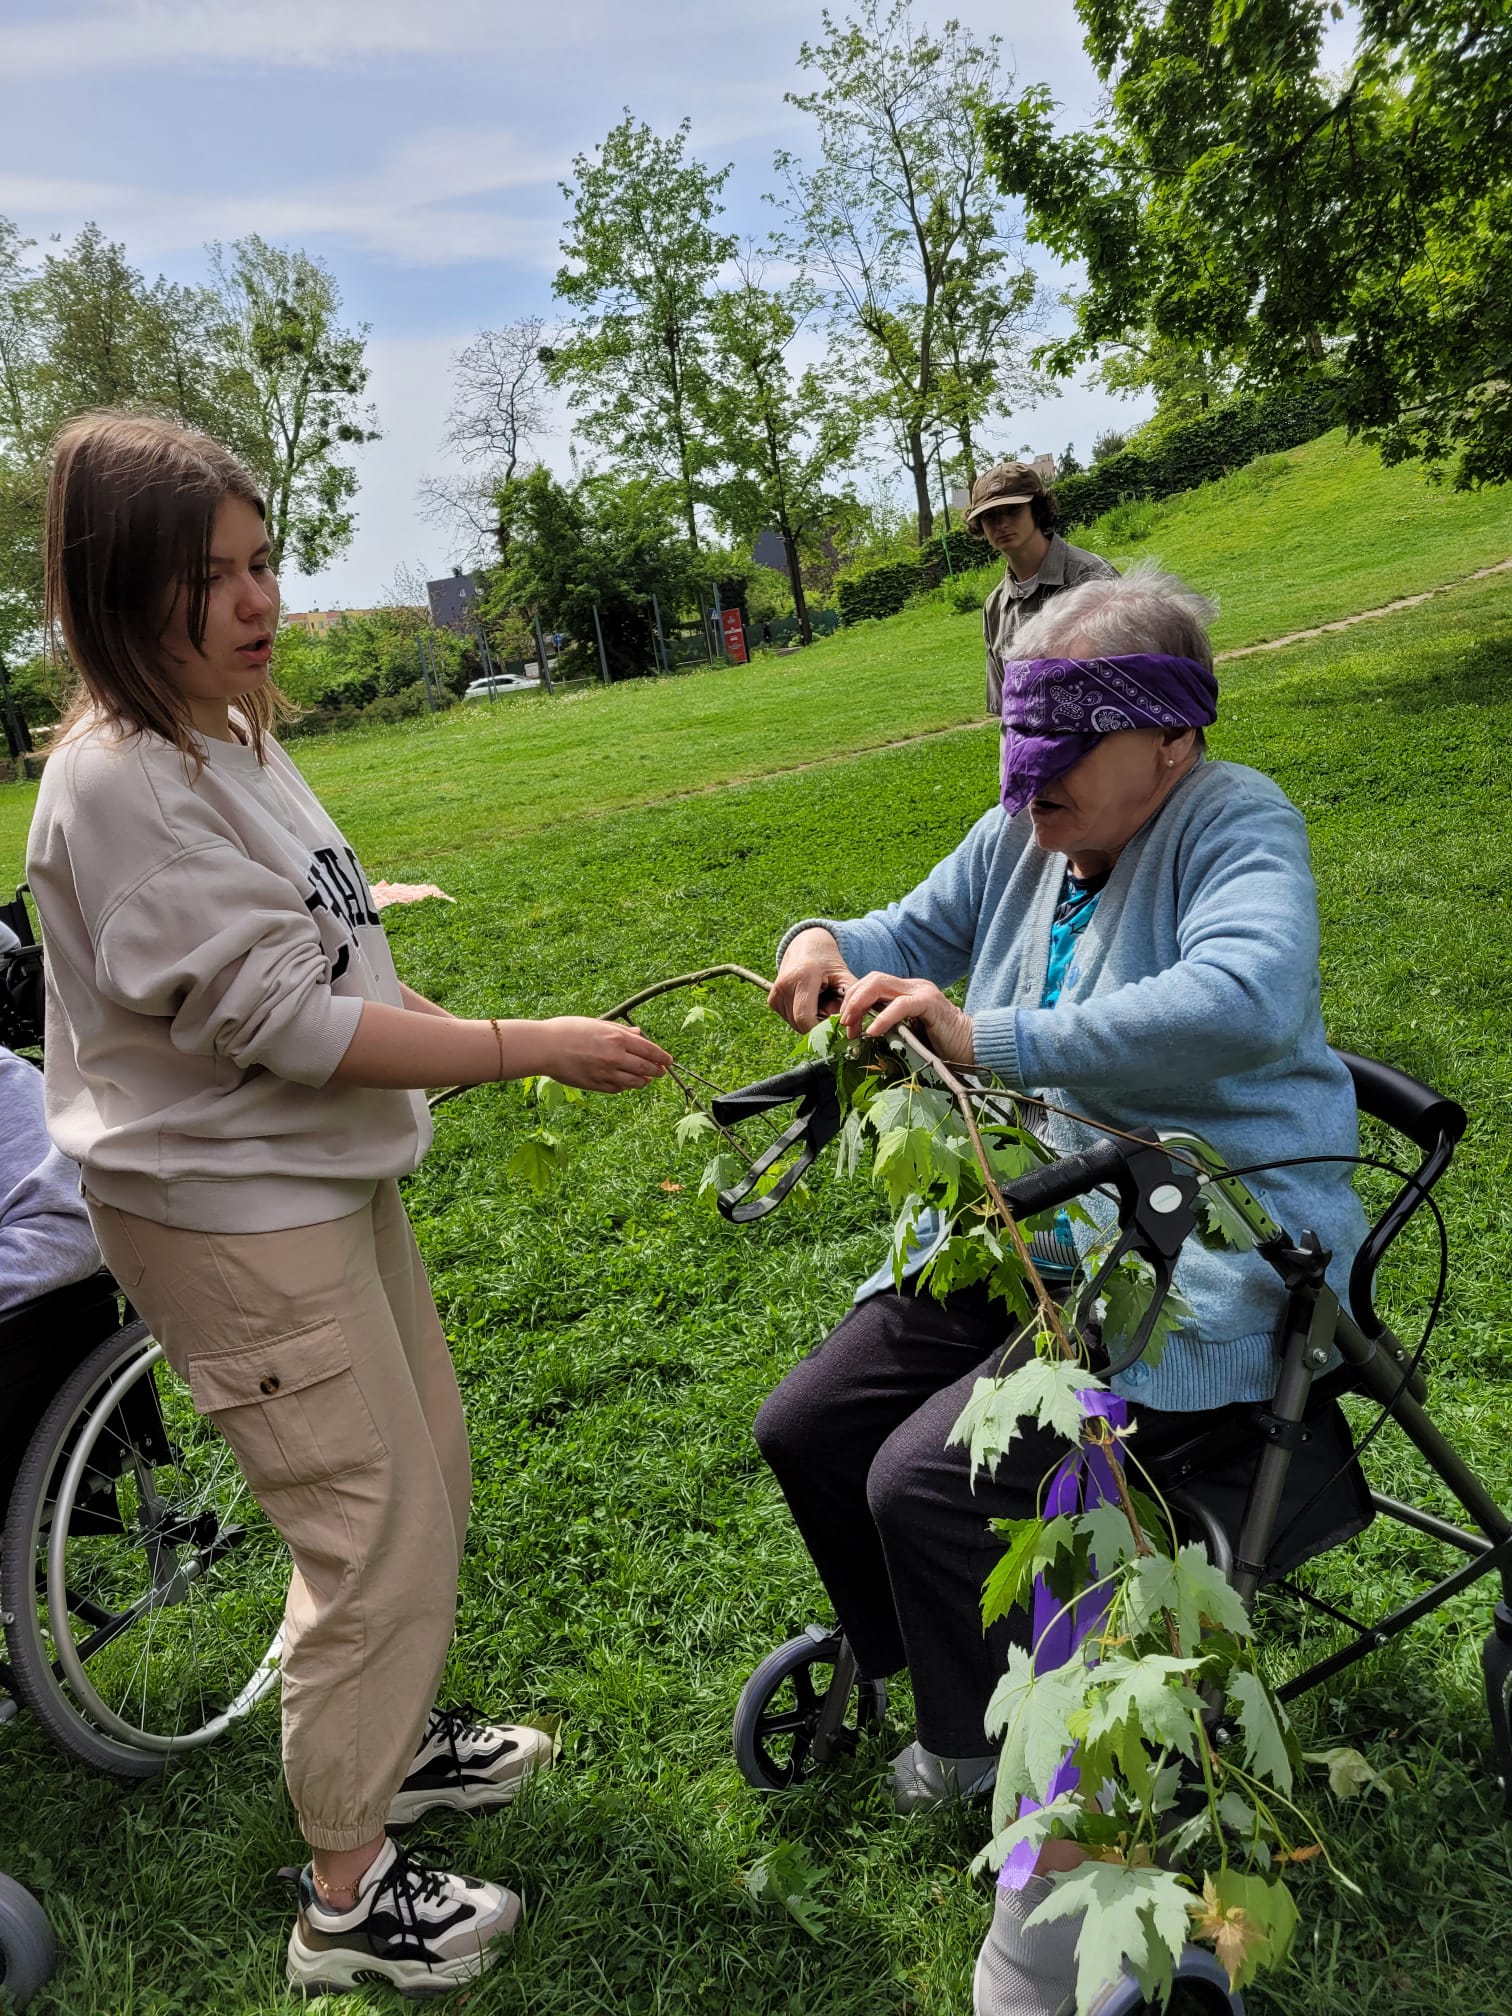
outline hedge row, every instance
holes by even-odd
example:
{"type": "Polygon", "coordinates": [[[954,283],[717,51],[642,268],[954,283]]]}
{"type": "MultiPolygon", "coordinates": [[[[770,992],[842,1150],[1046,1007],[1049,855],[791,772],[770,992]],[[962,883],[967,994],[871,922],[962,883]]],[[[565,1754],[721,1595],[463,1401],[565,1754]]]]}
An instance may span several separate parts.
{"type": "Polygon", "coordinates": [[[1259,455],[1278,452],[1301,445],[1338,424],[1337,395],[1326,378],[1321,378],[1299,388],[1257,396],[1241,394],[1213,412],[1174,428],[1147,449],[1133,446],[1055,485],[1061,509],[1061,529],[1085,525],[1124,500],[1154,501],[1191,489],[1243,467],[1259,455]]]}
{"type": "Polygon", "coordinates": [[[842,624],[897,614],[916,593],[937,587],[952,574],[972,571],[988,563],[994,555],[989,545],[957,525],[948,532],[934,535],[917,560],[890,562],[839,582],[837,595],[842,624]]]}
{"type": "Polygon", "coordinates": [[[923,585],[920,566],[916,561],[899,561],[872,568],[839,583],[837,594],[842,625],[850,625],[862,620],[892,616],[900,612],[923,585]]]}

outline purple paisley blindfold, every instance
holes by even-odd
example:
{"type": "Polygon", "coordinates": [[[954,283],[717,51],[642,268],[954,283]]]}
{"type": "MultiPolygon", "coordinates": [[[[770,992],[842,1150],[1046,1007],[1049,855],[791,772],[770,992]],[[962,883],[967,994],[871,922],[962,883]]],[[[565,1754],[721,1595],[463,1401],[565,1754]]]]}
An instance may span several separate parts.
{"type": "Polygon", "coordinates": [[[1002,756],[1002,804],[1010,817],[1023,809],[1049,784],[1072,768],[1110,733],[1137,728],[1201,727],[1216,721],[1217,685],[1213,673],[1194,659],[1161,654],[1132,654],[1085,660],[1058,658],[1004,661],[1002,718],[1006,728],[1002,756]]]}

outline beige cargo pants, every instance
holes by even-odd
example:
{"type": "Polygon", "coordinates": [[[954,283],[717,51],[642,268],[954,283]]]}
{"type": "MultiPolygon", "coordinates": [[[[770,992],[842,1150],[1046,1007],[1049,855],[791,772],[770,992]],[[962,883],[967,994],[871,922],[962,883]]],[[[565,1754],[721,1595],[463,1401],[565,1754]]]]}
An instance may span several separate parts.
{"type": "Polygon", "coordinates": [[[282,1682],[283,1766],[302,1832],[313,1846],[338,1851],[362,1846],[383,1832],[388,1807],[418,1748],[452,1632],[471,1481],[466,1431],[452,1362],[396,1184],[381,1182],[370,1205],[345,1218],[286,1231],[228,1235],[170,1228],[89,1199],[90,1217],[107,1264],[191,1390],[196,1410],[214,1420],[233,1450],[247,1483],[289,1548],[294,1565],[286,1605],[282,1682]]]}

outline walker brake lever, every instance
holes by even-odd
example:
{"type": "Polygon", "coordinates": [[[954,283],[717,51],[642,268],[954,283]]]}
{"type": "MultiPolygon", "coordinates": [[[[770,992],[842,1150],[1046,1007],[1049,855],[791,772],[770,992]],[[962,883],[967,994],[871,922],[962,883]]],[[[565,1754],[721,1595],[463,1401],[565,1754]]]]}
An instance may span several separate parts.
{"type": "Polygon", "coordinates": [[[717,1123],[724,1126],[798,1101],[797,1117],[763,1152],[735,1185],[717,1195],[719,1213],[732,1223],[751,1223],[778,1207],[839,1129],[842,1121],[838,1093],[832,1069],[822,1059],[714,1099],[708,1109],[717,1123]],[[801,1144],[801,1153],[770,1190],[756,1198],[752,1194],[758,1184],[786,1154],[801,1144]]]}

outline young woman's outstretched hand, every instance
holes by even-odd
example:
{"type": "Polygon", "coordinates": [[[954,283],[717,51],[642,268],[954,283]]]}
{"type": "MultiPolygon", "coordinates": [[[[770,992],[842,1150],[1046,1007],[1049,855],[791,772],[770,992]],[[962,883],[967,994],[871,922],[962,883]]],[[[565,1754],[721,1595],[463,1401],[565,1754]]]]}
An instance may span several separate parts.
{"type": "Polygon", "coordinates": [[[544,1074],[580,1089],[614,1093],[641,1088],[663,1074],[673,1059],[633,1026],[591,1017],[566,1016],[542,1021],[457,1019],[405,990],[410,1005],[402,1008],[369,1001],[364,1003],[355,1034],[330,1081],[378,1088],[415,1089],[452,1084],[472,1084],[544,1074]]]}
{"type": "Polygon", "coordinates": [[[539,1025],[546,1046],[544,1072],[569,1086],[609,1093],[637,1089],[662,1076],[673,1059],[633,1026],[592,1017],[566,1016],[548,1020],[539,1025]]]}

